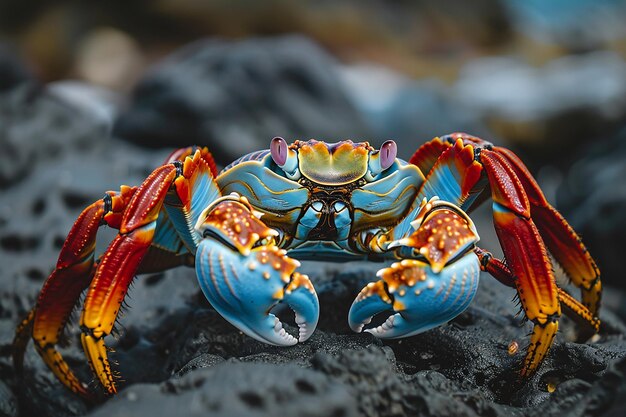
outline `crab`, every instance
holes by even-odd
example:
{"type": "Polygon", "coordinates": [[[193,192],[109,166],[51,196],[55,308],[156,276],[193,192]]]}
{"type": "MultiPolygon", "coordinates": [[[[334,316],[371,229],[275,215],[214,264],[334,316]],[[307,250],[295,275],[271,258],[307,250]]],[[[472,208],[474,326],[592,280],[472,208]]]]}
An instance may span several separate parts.
{"type": "Polygon", "coordinates": [[[183,265],[194,266],[201,290],[218,313],[244,333],[267,344],[287,346],[306,341],[314,332],[319,316],[319,302],[311,279],[297,271],[301,259],[344,261],[364,259],[390,262],[356,297],[347,316],[350,327],[357,332],[366,331],[380,338],[402,338],[420,333],[450,321],[466,309],[476,293],[481,271],[487,271],[503,284],[515,288],[525,315],[534,325],[520,372],[524,379],[536,372],[549,350],[558,329],[562,310],[583,325],[587,337],[599,330],[598,312],[601,295],[600,273],[590,254],[564,218],[550,205],[526,167],[513,152],[462,132],[433,139],[420,147],[408,162],[397,158],[396,142],[387,141],[377,150],[365,142],[286,141],[275,137],[268,148],[239,158],[219,172],[210,153],[206,148],[186,148],[176,151],[138,187],[122,186],[118,192],[109,192],[81,212],[63,246],[55,268],[44,284],[35,306],[18,327],[14,343],[14,364],[21,371],[25,349],[31,337],[40,356],[58,379],[71,391],[91,399],[95,394],[77,378],[56,347],[80,294],[87,290],[80,320],[82,346],[91,367],[106,394],[114,394],[118,387],[108,359],[105,338],[110,334],[134,275],[183,265]],[[468,213],[491,196],[494,224],[506,260],[498,259],[478,246],[479,235],[468,213]],[[561,265],[573,284],[581,290],[581,302],[557,286],[549,254],[561,265]],[[120,230],[99,260],[94,257],[97,230],[104,225],[120,230]],[[294,311],[298,331],[292,335],[271,311],[277,303],[284,303],[294,311]],[[372,317],[385,313],[389,317],[379,326],[371,325],[372,317]]]}

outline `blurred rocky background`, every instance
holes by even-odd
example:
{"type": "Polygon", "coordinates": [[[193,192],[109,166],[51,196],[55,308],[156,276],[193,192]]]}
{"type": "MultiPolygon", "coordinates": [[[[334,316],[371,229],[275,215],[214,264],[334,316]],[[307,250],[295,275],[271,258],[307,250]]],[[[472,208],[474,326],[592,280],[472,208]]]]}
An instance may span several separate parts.
{"type": "MultiPolygon", "coordinates": [[[[62,0],[0,1],[0,349],[0,416],[55,415],[170,415],[174,414],[261,415],[624,415],[626,287],[621,262],[626,246],[626,2],[582,0],[374,1],[320,1],[180,0],[87,2],[62,0]],[[384,343],[348,331],[345,318],[351,299],[380,266],[307,265],[323,304],[320,329],[310,343],[284,350],[264,346],[239,334],[210,308],[199,292],[192,270],[177,270],[137,279],[119,341],[110,340],[128,389],[102,406],[92,408],[64,391],[29,348],[26,374],[20,383],[10,363],[11,341],[15,325],[33,303],[80,208],[122,184],[137,184],[177,146],[208,145],[222,166],[244,153],[266,147],[272,137],[367,140],[376,145],[394,138],[404,159],[429,138],[453,131],[466,131],[515,150],[535,174],[547,196],[579,232],[601,268],[605,285],[602,334],[591,344],[574,344],[575,328],[567,319],[542,372],[521,387],[514,384],[521,353],[509,357],[506,347],[515,339],[523,349],[530,326],[520,322],[511,292],[485,275],[475,304],[451,324],[403,341],[384,343]]],[[[485,247],[499,251],[490,222],[489,206],[474,213],[485,247]]],[[[90,378],[74,325],[66,355],[72,364],[90,378]]],[[[113,235],[103,233],[100,248],[113,235]]]]}

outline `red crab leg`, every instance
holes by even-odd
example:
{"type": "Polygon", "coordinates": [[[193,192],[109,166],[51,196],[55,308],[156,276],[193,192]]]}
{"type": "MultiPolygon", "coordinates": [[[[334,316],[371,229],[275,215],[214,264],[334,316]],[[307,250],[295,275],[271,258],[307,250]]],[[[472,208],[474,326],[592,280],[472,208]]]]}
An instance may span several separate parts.
{"type": "MultiPolygon", "coordinates": [[[[577,324],[591,327],[598,333],[600,325],[600,320],[592,314],[590,310],[560,287],[557,287],[559,300],[567,316],[574,320],[577,324]]],[[[487,272],[503,284],[510,287],[515,288],[515,277],[505,262],[492,256],[492,254],[480,248],[476,247],[474,251],[478,257],[481,265],[482,270],[487,272]]]]}
{"type": "Polygon", "coordinates": [[[44,361],[61,382],[73,391],[87,397],[91,395],[76,377],[55,347],[58,342],[63,329],[80,295],[89,284],[93,273],[95,241],[98,228],[105,224],[118,229],[122,213],[136,189],[123,186],[120,193],[108,192],[105,197],[89,206],[81,213],[71,229],[60,253],[56,267],[45,283],[35,307],[17,329],[14,345],[13,358],[16,369],[21,370],[23,363],[23,356],[32,328],[32,336],[37,350],[44,361]]]}
{"type": "MultiPolygon", "coordinates": [[[[169,159],[185,157],[184,162],[175,162],[156,169],[141,185],[129,203],[121,222],[119,234],[113,240],[102,257],[86,296],[80,323],[83,331],[81,339],[85,353],[94,372],[107,392],[112,394],[117,391],[110,365],[107,356],[104,338],[111,333],[122,303],[132,279],[140,268],[143,259],[152,244],[159,215],[167,198],[172,199],[171,203],[176,205],[178,211],[189,217],[188,221],[194,221],[193,217],[198,215],[198,205],[202,206],[215,189],[211,192],[206,188],[201,192],[194,192],[199,184],[206,187],[213,181],[214,162],[211,156],[206,149],[199,149],[192,156],[184,150],[173,154],[169,159]]],[[[194,245],[193,236],[180,234],[180,238],[190,246],[194,245]]],[[[180,227],[191,230],[189,224],[180,227]]]]}
{"type": "Polygon", "coordinates": [[[141,261],[151,244],[154,234],[156,221],[166,194],[176,175],[176,166],[169,164],[156,169],[141,185],[129,203],[122,220],[119,233],[111,243],[101,259],[85,299],[84,307],[80,322],[83,333],[81,337],[83,347],[92,369],[109,393],[115,393],[116,389],[108,360],[103,338],[110,333],[131,281],[141,261]]]}
{"type": "Polygon", "coordinates": [[[515,284],[527,317],[535,323],[528,353],[524,361],[522,375],[527,376],[535,371],[545,356],[557,331],[561,303],[575,315],[595,315],[599,304],[600,292],[599,272],[577,235],[560,215],[547,203],[535,181],[519,159],[510,151],[495,147],[482,139],[462,133],[455,133],[432,140],[417,151],[410,161],[423,169],[431,170],[421,191],[425,196],[434,195],[443,196],[469,212],[487,196],[480,191],[486,188],[490,189],[493,202],[495,228],[507,259],[507,264],[516,278],[515,284]],[[583,293],[584,310],[580,309],[581,304],[556,286],[547,252],[546,245],[583,293]],[[476,170],[471,160],[476,160],[480,168],[476,170]],[[489,181],[489,187],[481,180],[486,176],[489,181]],[[437,152],[442,153],[434,163],[437,152]],[[453,176],[455,181],[447,180],[453,176]]]}
{"type": "Polygon", "coordinates": [[[532,217],[535,222],[548,249],[570,278],[574,285],[580,288],[583,303],[593,315],[597,315],[600,303],[601,291],[600,271],[579,237],[567,222],[546,200],[539,186],[524,165],[514,153],[504,148],[496,147],[495,151],[504,156],[507,161],[524,187],[530,203],[532,217]]]}
{"type": "Polygon", "coordinates": [[[521,302],[527,316],[535,325],[532,333],[528,350],[521,373],[523,377],[534,373],[547,353],[558,330],[558,319],[561,313],[558,292],[550,261],[538,230],[531,218],[530,204],[522,184],[504,156],[483,147],[480,154],[480,160],[488,177],[492,193],[493,205],[494,226],[506,257],[507,263],[516,278],[515,283],[521,302]]]}
{"type": "MultiPolygon", "coordinates": [[[[199,151],[200,153],[199,155],[207,165],[209,169],[212,178],[216,178],[218,174],[217,167],[212,155],[207,148],[187,147],[178,149],[171,153],[165,161],[164,164],[168,164],[177,161],[185,162],[187,157],[192,157],[192,161],[195,156],[195,153],[199,151]]],[[[197,162],[197,158],[196,160],[193,162],[197,162]]]]}

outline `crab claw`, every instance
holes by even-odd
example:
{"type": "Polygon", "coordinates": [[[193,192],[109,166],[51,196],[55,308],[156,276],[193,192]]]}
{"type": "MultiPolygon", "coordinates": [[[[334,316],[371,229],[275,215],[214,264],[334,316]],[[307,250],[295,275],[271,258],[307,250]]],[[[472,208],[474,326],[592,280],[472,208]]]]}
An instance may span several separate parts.
{"type": "Polygon", "coordinates": [[[308,277],[295,271],[300,262],[286,256],[286,251],[280,249],[273,244],[274,231],[263,224],[246,205],[228,200],[218,205],[197,228],[206,237],[199,244],[196,256],[196,271],[202,291],[214,308],[228,321],[246,334],[258,340],[269,344],[286,346],[307,340],[315,329],[319,315],[319,302],[315,291],[308,277]],[[286,303],[294,312],[299,333],[297,338],[286,332],[280,319],[270,312],[278,302],[286,303]]]}
{"type": "Polygon", "coordinates": [[[354,331],[361,332],[376,314],[389,311],[393,313],[382,325],[364,330],[382,338],[398,338],[414,335],[438,326],[454,318],[468,307],[477,290],[480,270],[480,263],[472,248],[478,237],[471,219],[457,207],[450,203],[433,198],[429,201],[424,200],[421,211],[412,225],[415,231],[407,237],[389,243],[388,249],[393,249],[397,256],[410,257],[381,270],[376,274],[382,279],[366,286],[356,298],[349,311],[349,324],[354,331]]]}
{"type": "Polygon", "coordinates": [[[380,338],[399,338],[411,336],[431,329],[447,322],[461,313],[468,307],[477,291],[480,271],[480,267],[477,256],[471,251],[436,274],[428,263],[417,260],[403,260],[379,271],[377,275],[383,279],[367,285],[358,295],[352,305],[349,314],[349,325],[356,332],[366,331],[380,338]],[[387,312],[392,313],[381,326],[365,329],[375,315],[387,312]]]}

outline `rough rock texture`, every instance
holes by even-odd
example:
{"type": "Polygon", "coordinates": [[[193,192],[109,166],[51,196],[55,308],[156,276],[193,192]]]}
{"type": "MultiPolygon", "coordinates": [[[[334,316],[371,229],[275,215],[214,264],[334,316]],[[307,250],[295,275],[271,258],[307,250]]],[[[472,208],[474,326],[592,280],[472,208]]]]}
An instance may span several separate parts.
{"type": "Polygon", "coordinates": [[[183,377],[159,385],[137,384],[90,414],[94,416],[117,416],[123,410],[124,415],[146,415],[145,403],[152,403],[157,406],[150,410],[150,415],[157,416],[183,415],[188,416],[253,416],[276,415],[313,416],[358,416],[356,398],[350,396],[348,387],[322,373],[312,371],[293,364],[243,363],[228,361],[221,364],[191,372],[183,377]]]}
{"type": "Polygon", "coordinates": [[[218,160],[227,163],[246,153],[264,148],[274,136],[307,139],[312,138],[367,138],[367,130],[359,114],[349,102],[335,73],[333,59],[311,41],[300,37],[283,37],[232,42],[211,40],[195,42],[172,55],[146,75],[134,91],[131,108],[117,121],[116,134],[133,142],[151,147],[176,146],[182,142],[210,146],[218,160]]]}
{"type": "MultiPolygon", "coordinates": [[[[396,341],[381,342],[368,334],[354,334],[348,329],[346,317],[350,302],[382,265],[364,263],[343,264],[305,263],[302,271],[310,275],[318,292],[322,311],[319,326],[310,341],[290,348],[271,347],[243,335],[216,313],[201,295],[192,269],[183,268],[137,278],[127,300],[130,306],[119,324],[120,336],[106,341],[116,352],[110,354],[122,376],[119,395],[99,405],[88,405],[64,389],[43,364],[31,345],[27,351],[25,375],[19,379],[10,361],[14,326],[32,305],[80,208],[123,183],[138,184],[169,152],[142,149],[109,137],[101,121],[44,89],[18,90],[0,97],[0,117],[0,148],[13,150],[2,155],[3,179],[0,205],[0,416],[130,416],[187,414],[317,416],[401,416],[405,415],[514,416],[546,416],[623,415],[626,380],[626,327],[614,311],[624,302],[621,293],[607,287],[602,315],[603,325],[600,337],[586,344],[573,343],[576,328],[565,317],[551,353],[537,374],[528,381],[519,381],[517,375],[531,326],[520,318],[513,299],[515,292],[484,275],[476,299],[469,309],[450,323],[420,335],[396,341]],[[512,340],[518,343],[521,349],[511,356],[507,351],[512,340]]],[[[80,348],[77,323],[69,325],[68,346],[62,349],[67,361],[85,381],[93,380],[80,348]]],[[[485,247],[495,246],[487,227],[479,226],[485,247]]],[[[113,233],[104,230],[98,246],[102,249],[113,233]]],[[[277,313],[289,319],[288,311],[277,313]]]]}

